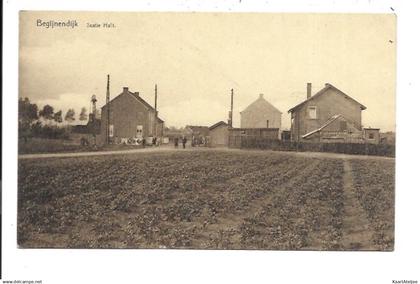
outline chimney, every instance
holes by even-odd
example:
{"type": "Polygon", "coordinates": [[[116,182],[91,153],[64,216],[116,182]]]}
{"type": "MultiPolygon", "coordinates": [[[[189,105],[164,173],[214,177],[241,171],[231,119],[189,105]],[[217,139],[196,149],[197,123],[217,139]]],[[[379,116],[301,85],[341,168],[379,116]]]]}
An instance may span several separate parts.
{"type": "Polygon", "coordinates": [[[262,94],[259,94],[259,98],[262,99],[264,95],[265,94],[260,93],[262,94]]]}
{"type": "Polygon", "coordinates": [[[312,83],[311,85],[311,83],[307,83],[307,98],[308,100],[311,96],[312,83]]]}
{"type": "Polygon", "coordinates": [[[123,92],[126,93],[130,90],[129,89],[128,87],[123,87],[123,92]]]}
{"type": "Polygon", "coordinates": [[[134,92],[134,95],[138,97],[139,97],[139,92],[134,92]]]}

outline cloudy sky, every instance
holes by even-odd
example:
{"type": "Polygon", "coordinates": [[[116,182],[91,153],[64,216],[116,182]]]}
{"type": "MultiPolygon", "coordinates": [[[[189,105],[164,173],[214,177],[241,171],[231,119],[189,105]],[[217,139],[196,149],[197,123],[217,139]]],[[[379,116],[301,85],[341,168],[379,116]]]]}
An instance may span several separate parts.
{"type": "Polygon", "coordinates": [[[281,14],[179,13],[95,13],[20,12],[20,96],[29,98],[40,105],[51,104],[56,110],[74,108],[78,114],[83,106],[89,108],[89,101],[92,94],[97,95],[99,107],[104,104],[106,91],[106,74],[111,75],[111,98],[117,96],[124,86],[139,92],[142,97],[153,105],[154,85],[158,84],[158,109],[167,126],[210,125],[221,120],[226,120],[230,104],[230,88],[234,89],[235,95],[234,110],[234,126],[239,126],[239,112],[256,99],[260,93],[283,113],[283,129],[290,128],[290,116],[286,111],[306,98],[306,82],[312,82],[314,93],[323,87],[327,81],[368,107],[362,116],[364,126],[379,127],[384,131],[395,130],[396,32],[394,15],[281,14]],[[52,20],[58,21],[77,20],[78,28],[48,28],[36,25],[38,20],[46,22],[52,20]],[[87,24],[113,23],[115,28],[88,28],[87,24]]]}

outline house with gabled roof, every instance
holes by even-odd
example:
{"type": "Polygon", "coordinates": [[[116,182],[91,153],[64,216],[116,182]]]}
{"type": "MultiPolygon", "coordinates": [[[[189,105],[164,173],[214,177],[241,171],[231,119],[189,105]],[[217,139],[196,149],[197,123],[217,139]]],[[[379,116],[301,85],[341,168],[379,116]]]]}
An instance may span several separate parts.
{"type": "Polygon", "coordinates": [[[158,117],[158,113],[156,109],[139,96],[139,92],[131,92],[128,87],[124,87],[122,92],[101,108],[101,132],[100,139],[103,145],[107,140],[106,136],[108,132],[111,142],[117,143],[122,140],[122,141],[137,139],[135,140],[151,137],[163,138],[164,121],[158,117]],[[109,110],[109,123],[108,120],[108,108],[109,110]],[[110,129],[107,131],[107,125],[110,129]]]}
{"type": "Polygon", "coordinates": [[[260,94],[258,99],[252,103],[240,113],[240,128],[281,128],[281,118],[282,114],[280,110],[279,110],[264,98],[263,94],[260,94]]]}
{"type": "Polygon", "coordinates": [[[326,83],[324,88],[323,88],[315,94],[311,95],[312,84],[308,82],[307,87],[307,99],[292,108],[288,111],[291,115],[291,139],[294,141],[312,141],[327,142],[331,141],[338,142],[354,142],[363,138],[362,119],[362,111],[366,109],[365,106],[331,84],[326,83]]]}

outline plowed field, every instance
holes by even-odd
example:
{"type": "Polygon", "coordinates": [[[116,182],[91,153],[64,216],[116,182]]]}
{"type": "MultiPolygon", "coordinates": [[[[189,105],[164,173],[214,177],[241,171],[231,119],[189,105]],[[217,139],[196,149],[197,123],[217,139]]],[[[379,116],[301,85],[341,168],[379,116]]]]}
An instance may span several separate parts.
{"type": "Polygon", "coordinates": [[[394,241],[394,160],[356,159],[308,157],[279,152],[210,151],[181,151],[110,156],[19,160],[18,195],[18,244],[22,247],[87,248],[188,248],[213,249],[357,250],[392,250],[394,241]]]}

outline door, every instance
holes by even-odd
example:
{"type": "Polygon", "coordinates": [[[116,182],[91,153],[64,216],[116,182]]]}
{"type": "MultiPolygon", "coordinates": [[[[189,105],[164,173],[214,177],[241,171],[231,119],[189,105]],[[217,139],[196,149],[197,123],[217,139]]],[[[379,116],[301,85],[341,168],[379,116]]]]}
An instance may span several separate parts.
{"type": "Polygon", "coordinates": [[[142,138],[143,136],[143,125],[137,125],[136,132],[136,138],[142,138]]]}

